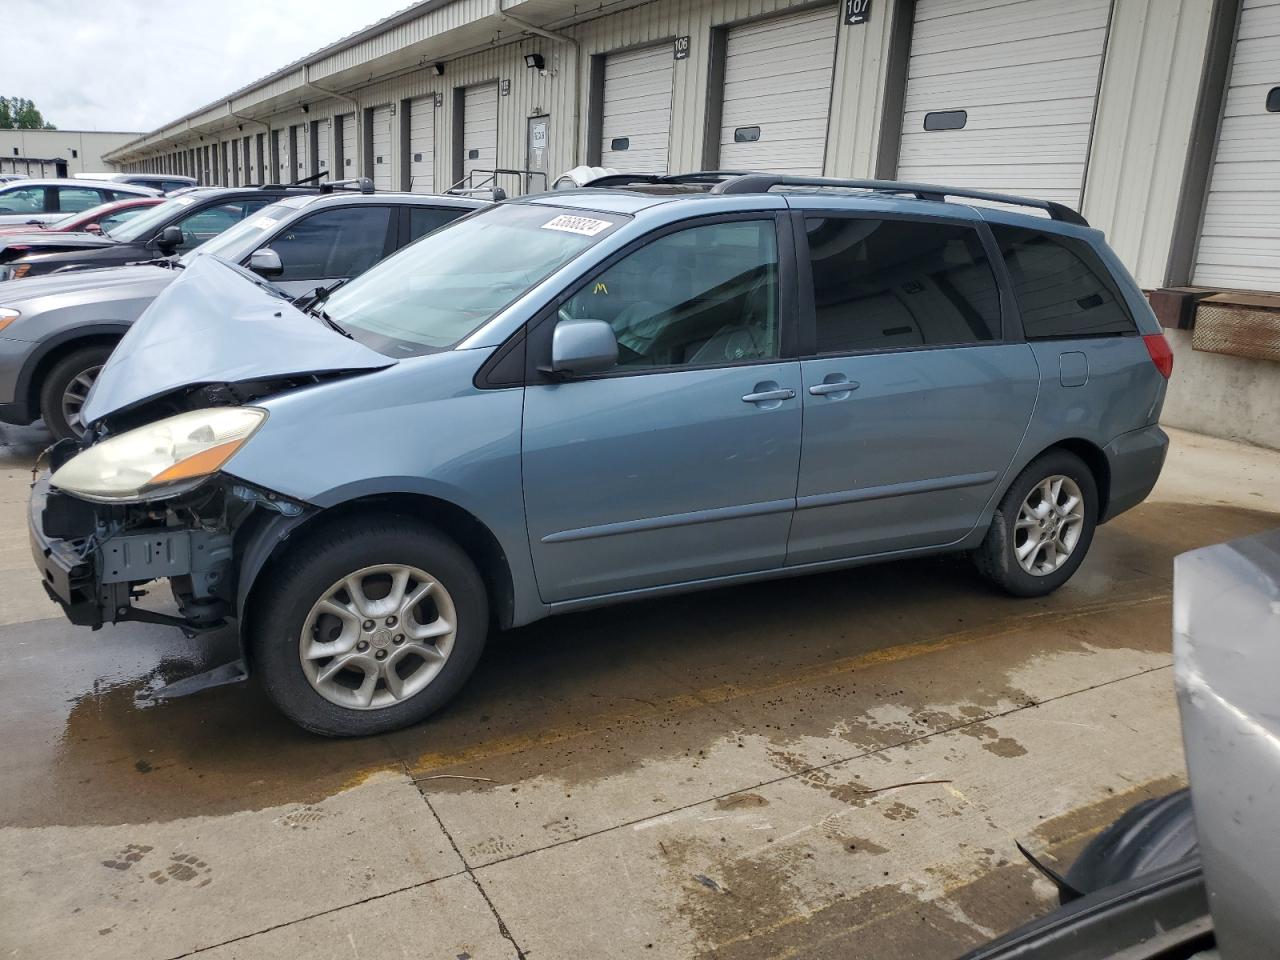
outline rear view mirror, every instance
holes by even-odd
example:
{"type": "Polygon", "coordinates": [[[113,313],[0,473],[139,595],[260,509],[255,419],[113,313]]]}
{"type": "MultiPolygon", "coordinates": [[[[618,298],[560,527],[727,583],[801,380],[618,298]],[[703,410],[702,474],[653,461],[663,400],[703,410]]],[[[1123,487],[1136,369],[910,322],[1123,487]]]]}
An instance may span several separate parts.
{"type": "Polygon", "coordinates": [[[276,277],[283,273],[283,264],[278,254],[270,248],[265,247],[253,252],[250,257],[248,268],[253,272],[264,277],[276,277]]]}
{"type": "Polygon", "coordinates": [[[576,376],[605,371],[616,365],[618,354],[618,344],[611,326],[604,321],[588,319],[564,320],[557,323],[553,335],[551,372],[576,376]]]}
{"type": "Polygon", "coordinates": [[[172,225],[164,228],[156,241],[157,247],[163,252],[167,254],[173,253],[176,249],[182,245],[184,238],[182,228],[176,225],[172,225]]]}

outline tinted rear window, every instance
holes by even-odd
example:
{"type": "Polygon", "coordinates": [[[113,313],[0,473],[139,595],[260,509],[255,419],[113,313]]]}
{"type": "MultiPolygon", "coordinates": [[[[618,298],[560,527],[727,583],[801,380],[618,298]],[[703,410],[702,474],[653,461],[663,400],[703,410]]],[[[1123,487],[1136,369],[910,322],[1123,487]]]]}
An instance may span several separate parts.
{"type": "Polygon", "coordinates": [[[991,228],[1007,265],[1021,313],[1025,335],[1030,340],[1129,334],[1135,331],[1135,323],[1106,267],[1088,245],[1080,241],[1032,229],[993,224],[991,228]]]}
{"type": "Polygon", "coordinates": [[[1000,339],[999,291],[980,238],[972,227],[947,223],[832,217],[808,217],[805,222],[813,280],[818,354],[839,354],[872,350],[986,342],[1000,339]]]}

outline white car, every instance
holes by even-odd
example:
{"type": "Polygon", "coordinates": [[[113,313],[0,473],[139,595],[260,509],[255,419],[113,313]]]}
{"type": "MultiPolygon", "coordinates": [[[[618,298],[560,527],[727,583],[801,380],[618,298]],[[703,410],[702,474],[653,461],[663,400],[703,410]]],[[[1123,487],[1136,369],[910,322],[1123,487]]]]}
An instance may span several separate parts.
{"type": "Polygon", "coordinates": [[[13,224],[45,224],[59,219],[70,213],[80,212],[109,201],[140,196],[156,196],[162,191],[150,187],[112,181],[59,178],[25,179],[0,184],[0,225],[13,224]]]}
{"type": "Polygon", "coordinates": [[[147,187],[160,191],[169,192],[199,186],[198,181],[192,177],[174,174],[156,174],[109,172],[85,172],[77,175],[78,179],[108,181],[147,187]]]}

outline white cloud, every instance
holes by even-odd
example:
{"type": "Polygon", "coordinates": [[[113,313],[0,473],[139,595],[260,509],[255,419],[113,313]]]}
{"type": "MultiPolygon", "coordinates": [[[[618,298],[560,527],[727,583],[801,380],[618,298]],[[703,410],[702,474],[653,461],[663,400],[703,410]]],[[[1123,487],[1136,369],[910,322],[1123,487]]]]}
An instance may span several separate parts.
{"type": "Polygon", "coordinates": [[[62,129],[150,131],[409,5],[409,0],[364,0],[356,4],[332,0],[65,0],[4,0],[0,28],[5,40],[0,46],[0,95],[31,98],[47,120],[62,129]]]}

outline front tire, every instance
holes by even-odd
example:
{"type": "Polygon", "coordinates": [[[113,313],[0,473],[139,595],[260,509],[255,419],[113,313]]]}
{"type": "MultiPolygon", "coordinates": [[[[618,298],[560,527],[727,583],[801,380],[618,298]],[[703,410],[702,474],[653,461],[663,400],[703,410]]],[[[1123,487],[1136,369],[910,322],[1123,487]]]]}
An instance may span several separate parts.
{"type": "Polygon", "coordinates": [[[483,581],[469,557],[452,541],[433,528],[397,517],[346,518],[304,541],[268,574],[272,577],[250,617],[249,655],[269,697],[286,716],[311,732],[333,737],[377,734],[418,723],[447,704],[474,670],[485,644],[489,625],[488,602],[483,581]]]}
{"type": "Polygon", "coordinates": [[[102,344],[75,350],[57,362],[46,375],[40,396],[40,412],[46,426],[57,440],[79,438],[86,428],[80,416],[89,391],[113,349],[114,345],[102,344]]]}
{"type": "Polygon", "coordinates": [[[1095,479],[1086,464],[1077,456],[1065,450],[1053,450],[1038,457],[1020,473],[999,503],[985,539],[973,556],[980,573],[1012,595],[1024,597],[1044,596],[1058,589],[1075,573],[1091,545],[1098,514],[1098,495],[1095,479]]]}

